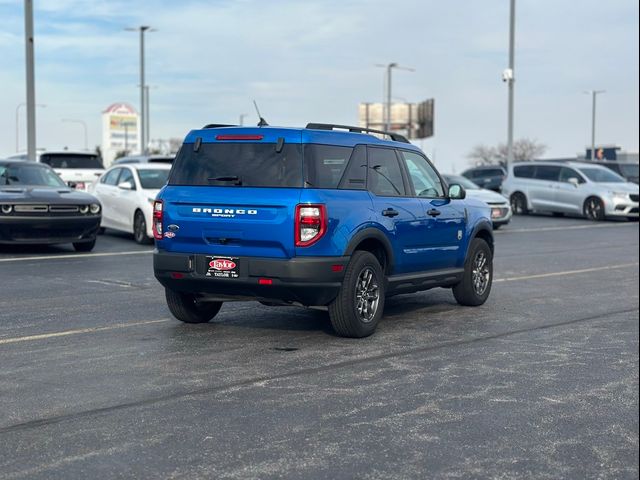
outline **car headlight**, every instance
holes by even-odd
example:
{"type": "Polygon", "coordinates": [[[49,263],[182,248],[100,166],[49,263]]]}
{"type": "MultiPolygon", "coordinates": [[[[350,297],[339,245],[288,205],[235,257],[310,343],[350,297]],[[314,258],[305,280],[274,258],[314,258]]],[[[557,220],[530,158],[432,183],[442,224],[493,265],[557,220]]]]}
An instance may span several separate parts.
{"type": "Polygon", "coordinates": [[[79,210],[81,214],[85,214],[88,213],[89,209],[89,206],[87,205],[83,205],[81,206],[80,206],[79,210]]]}
{"type": "Polygon", "coordinates": [[[96,214],[100,212],[101,208],[99,204],[91,204],[90,207],[90,211],[92,214],[96,214]]]}
{"type": "Polygon", "coordinates": [[[609,192],[614,199],[617,200],[628,200],[629,198],[629,194],[625,192],[618,192],[612,191],[614,192],[609,192]]]}
{"type": "Polygon", "coordinates": [[[12,212],[13,208],[13,206],[11,205],[2,205],[1,210],[3,214],[9,214],[12,212]]]}

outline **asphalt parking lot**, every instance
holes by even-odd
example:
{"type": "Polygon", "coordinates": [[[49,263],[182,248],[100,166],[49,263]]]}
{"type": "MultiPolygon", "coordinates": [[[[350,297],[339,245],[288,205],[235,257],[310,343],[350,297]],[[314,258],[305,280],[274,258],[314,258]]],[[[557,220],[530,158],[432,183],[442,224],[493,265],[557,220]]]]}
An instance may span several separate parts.
{"type": "Polygon", "coordinates": [[[590,223],[584,220],[544,217],[518,217],[496,235],[495,281],[490,300],[481,308],[458,307],[449,289],[389,298],[383,320],[375,336],[358,341],[333,336],[326,313],[293,307],[268,307],[255,303],[226,304],[210,325],[184,325],[171,319],[151,269],[151,247],[138,247],[128,236],[106,233],[91,254],[75,254],[70,247],[0,249],[0,478],[107,478],[329,478],[638,478],[638,399],[639,231],[637,222],[590,223]]]}

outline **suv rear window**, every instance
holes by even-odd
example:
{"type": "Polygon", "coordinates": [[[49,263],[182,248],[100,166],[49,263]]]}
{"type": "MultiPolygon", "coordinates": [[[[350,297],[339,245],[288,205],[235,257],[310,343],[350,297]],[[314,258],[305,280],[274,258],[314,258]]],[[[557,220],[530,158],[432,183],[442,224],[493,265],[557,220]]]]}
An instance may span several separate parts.
{"type": "Polygon", "coordinates": [[[100,169],[104,168],[98,155],[92,154],[69,154],[61,153],[49,154],[45,153],[40,156],[40,162],[55,168],[86,169],[100,169]]]}
{"type": "Polygon", "coordinates": [[[198,151],[194,151],[194,145],[185,144],[174,161],[169,180],[169,185],[212,186],[276,187],[303,187],[301,144],[285,144],[281,152],[276,152],[276,143],[243,143],[202,143],[198,151]]]}

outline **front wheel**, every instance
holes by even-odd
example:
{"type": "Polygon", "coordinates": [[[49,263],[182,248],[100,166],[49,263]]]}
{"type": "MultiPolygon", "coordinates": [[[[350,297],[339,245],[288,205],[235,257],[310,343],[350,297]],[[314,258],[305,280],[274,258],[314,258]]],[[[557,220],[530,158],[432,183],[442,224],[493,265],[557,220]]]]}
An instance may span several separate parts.
{"type": "Polygon", "coordinates": [[[96,239],[95,238],[91,241],[87,242],[77,242],[73,243],[73,246],[76,252],[90,252],[94,248],[96,243],[96,239]]]}
{"type": "Polygon", "coordinates": [[[589,197],[585,202],[583,208],[583,212],[585,217],[590,220],[597,221],[601,221],[605,219],[605,210],[603,202],[599,198],[593,197],[589,197]]]}
{"type": "Polygon", "coordinates": [[[356,251],[348,264],[339,294],[329,306],[329,314],[332,325],[337,334],[344,337],[359,338],[371,335],[375,330],[382,316],[385,302],[385,279],[381,265],[374,255],[366,251],[356,251]]]}
{"type": "Polygon", "coordinates": [[[207,323],[216,316],[222,306],[222,302],[206,302],[201,300],[197,295],[193,294],[177,292],[169,289],[165,289],[165,296],[168,307],[173,316],[179,320],[186,323],[207,323]]]}
{"type": "Polygon", "coordinates": [[[515,215],[528,215],[529,211],[526,198],[524,194],[518,192],[511,195],[510,199],[512,210],[515,215]]]}
{"type": "Polygon", "coordinates": [[[486,241],[476,237],[472,242],[469,249],[469,253],[465,263],[463,278],[459,284],[453,287],[453,294],[459,304],[467,306],[478,306],[485,303],[491,291],[493,276],[493,256],[490,248],[486,241]]]}

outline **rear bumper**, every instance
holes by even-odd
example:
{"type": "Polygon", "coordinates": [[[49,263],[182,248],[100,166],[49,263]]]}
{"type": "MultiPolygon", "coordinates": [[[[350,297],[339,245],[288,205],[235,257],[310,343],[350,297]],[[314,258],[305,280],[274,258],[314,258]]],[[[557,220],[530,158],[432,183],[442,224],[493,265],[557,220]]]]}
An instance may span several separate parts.
{"type": "Polygon", "coordinates": [[[328,305],[338,294],[350,257],[301,257],[290,259],[276,259],[252,257],[240,257],[239,278],[225,279],[206,277],[206,256],[198,254],[184,254],[163,252],[155,250],[154,255],[154,274],[158,281],[166,288],[176,291],[188,293],[204,293],[223,300],[257,300],[293,302],[308,306],[328,305]],[[259,279],[271,279],[271,285],[259,285],[259,279]],[[334,271],[336,265],[342,266],[341,271],[334,271]]]}
{"type": "Polygon", "coordinates": [[[50,244],[73,243],[89,241],[95,238],[100,225],[101,215],[89,216],[40,217],[32,216],[0,216],[0,244],[50,244]]]}

